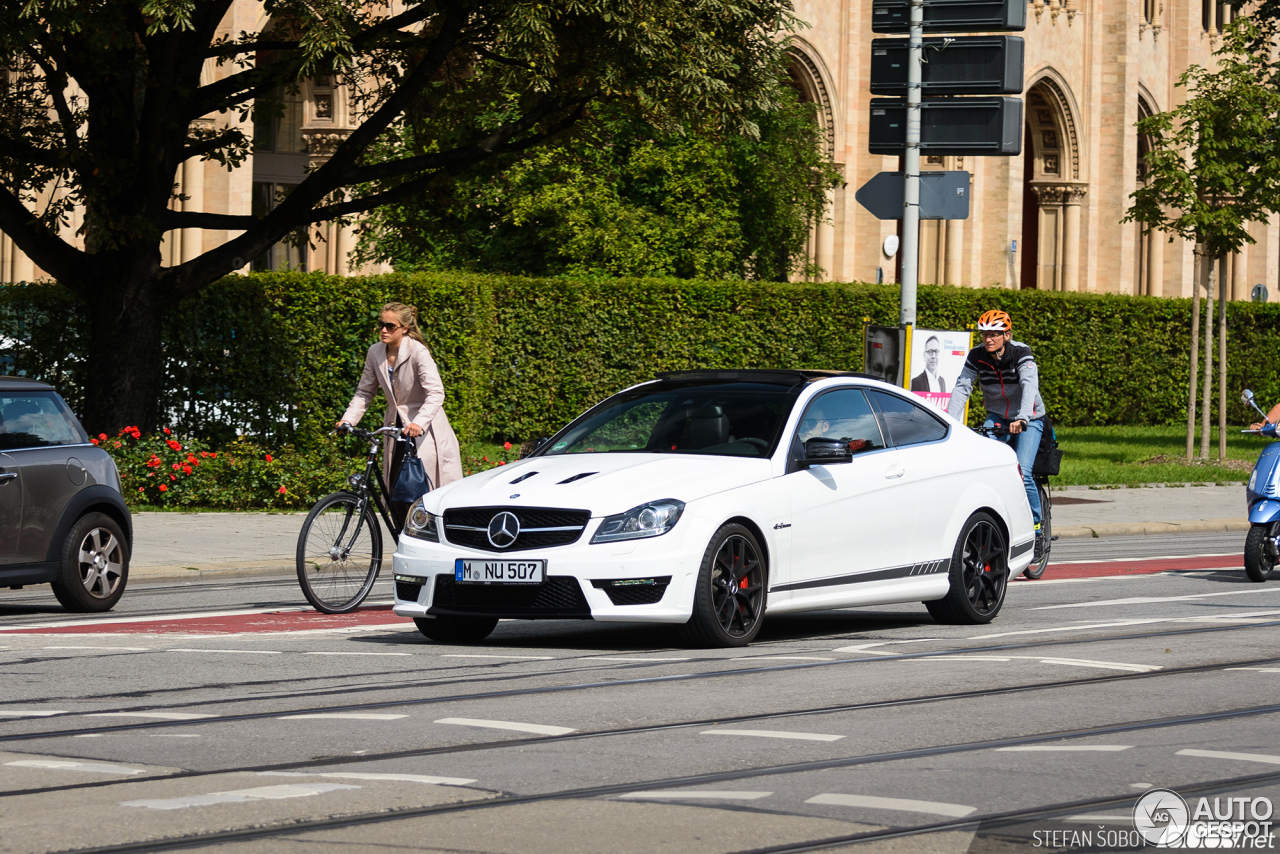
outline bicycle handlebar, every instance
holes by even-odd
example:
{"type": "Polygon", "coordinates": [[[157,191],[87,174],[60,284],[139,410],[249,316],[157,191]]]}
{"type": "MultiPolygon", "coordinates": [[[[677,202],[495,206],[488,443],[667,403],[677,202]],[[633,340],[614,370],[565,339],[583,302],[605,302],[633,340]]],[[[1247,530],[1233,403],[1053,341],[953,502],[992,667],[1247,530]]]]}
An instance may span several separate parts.
{"type": "Polygon", "coordinates": [[[339,435],[352,435],[358,438],[373,442],[383,435],[397,435],[402,432],[401,428],[393,427],[383,427],[373,431],[368,431],[349,425],[345,425],[335,429],[335,433],[339,435]]]}

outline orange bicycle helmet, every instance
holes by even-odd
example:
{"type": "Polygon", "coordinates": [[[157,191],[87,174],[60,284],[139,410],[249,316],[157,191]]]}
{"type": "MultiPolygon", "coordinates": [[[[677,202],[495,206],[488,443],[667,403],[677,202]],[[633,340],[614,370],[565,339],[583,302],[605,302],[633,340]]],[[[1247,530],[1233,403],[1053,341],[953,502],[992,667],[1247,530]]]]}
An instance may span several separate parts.
{"type": "Polygon", "coordinates": [[[1012,328],[1012,321],[1009,314],[1001,310],[990,310],[981,315],[978,322],[978,331],[990,331],[1011,332],[1012,328]]]}

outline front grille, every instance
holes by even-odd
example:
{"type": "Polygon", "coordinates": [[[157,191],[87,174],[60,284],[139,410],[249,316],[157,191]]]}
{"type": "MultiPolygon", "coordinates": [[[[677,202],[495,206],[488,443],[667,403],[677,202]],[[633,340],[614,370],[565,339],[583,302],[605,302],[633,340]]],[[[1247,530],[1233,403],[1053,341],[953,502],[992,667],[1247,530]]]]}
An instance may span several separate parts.
{"type": "Polygon", "coordinates": [[[571,544],[579,540],[590,519],[590,511],[551,508],[475,507],[449,509],[444,512],[445,539],[453,544],[490,552],[509,552],[571,544]],[[488,526],[494,515],[507,510],[519,519],[521,531],[514,543],[506,548],[497,548],[490,543],[487,532],[488,526]],[[555,531],[527,530],[542,528],[570,528],[573,530],[555,531]]]}
{"type": "Polygon", "coordinates": [[[548,577],[543,584],[516,585],[492,584],[459,584],[449,575],[437,575],[430,614],[478,615],[523,618],[591,618],[590,610],[577,579],[572,577],[548,577]]]}
{"type": "Polygon", "coordinates": [[[671,576],[648,579],[622,580],[592,580],[593,587],[604,589],[614,606],[657,604],[663,597],[671,576]]]}
{"type": "Polygon", "coordinates": [[[423,585],[420,583],[412,583],[400,581],[395,581],[395,594],[397,599],[412,602],[417,602],[423,585]]]}

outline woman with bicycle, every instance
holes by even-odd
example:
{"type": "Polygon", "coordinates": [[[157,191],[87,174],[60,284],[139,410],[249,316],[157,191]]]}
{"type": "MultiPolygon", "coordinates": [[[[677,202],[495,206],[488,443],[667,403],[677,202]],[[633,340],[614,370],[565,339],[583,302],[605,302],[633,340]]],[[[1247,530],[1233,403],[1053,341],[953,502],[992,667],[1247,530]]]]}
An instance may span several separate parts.
{"type": "MultiPolygon", "coordinates": [[[[433,488],[459,480],[463,477],[459,444],[442,407],[445,393],[436,365],[420,334],[414,307],[391,301],[382,307],[379,328],[380,341],[369,348],[357,390],[336,427],[357,425],[380,387],[388,404],[383,416],[383,427],[402,427],[402,433],[412,438],[433,488]]],[[[394,484],[404,452],[403,444],[388,438],[384,441],[383,473],[388,487],[394,484]]],[[[401,524],[408,510],[408,505],[394,504],[391,509],[393,518],[401,524]]]]}

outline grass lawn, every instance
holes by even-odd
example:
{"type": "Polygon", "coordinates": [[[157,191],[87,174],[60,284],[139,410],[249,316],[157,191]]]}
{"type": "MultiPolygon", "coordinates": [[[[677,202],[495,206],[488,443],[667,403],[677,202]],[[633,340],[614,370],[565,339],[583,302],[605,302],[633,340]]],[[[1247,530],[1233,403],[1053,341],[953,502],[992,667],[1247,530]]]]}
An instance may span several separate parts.
{"type": "MultiPolygon", "coordinates": [[[[1210,443],[1210,460],[1206,462],[1195,461],[1188,466],[1185,459],[1185,427],[1058,427],[1059,446],[1064,452],[1061,475],[1053,479],[1053,485],[1129,485],[1151,483],[1230,483],[1247,481],[1252,465],[1262,450],[1271,440],[1239,433],[1241,426],[1227,427],[1227,466],[1217,465],[1217,429],[1213,430],[1210,443]]],[[[1199,438],[1197,434],[1195,452],[1199,453],[1199,438]]]]}

